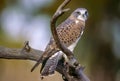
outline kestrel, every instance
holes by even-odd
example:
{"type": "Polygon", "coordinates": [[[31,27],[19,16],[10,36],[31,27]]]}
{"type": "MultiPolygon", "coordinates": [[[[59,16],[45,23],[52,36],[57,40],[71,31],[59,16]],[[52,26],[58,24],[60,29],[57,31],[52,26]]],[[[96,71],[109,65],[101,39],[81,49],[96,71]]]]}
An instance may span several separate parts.
{"type": "MultiPolygon", "coordinates": [[[[58,36],[60,40],[69,50],[73,52],[74,49],[76,45],[81,37],[83,33],[83,31],[85,27],[85,21],[86,21],[88,17],[88,13],[87,9],[83,8],[79,8],[77,9],[63,22],[59,25],[58,25],[56,29],[57,31],[58,36]]],[[[56,69],[57,64],[60,59],[60,58],[63,54],[57,46],[52,36],[50,40],[50,41],[47,46],[44,52],[40,58],[37,62],[33,67],[31,70],[31,72],[41,63],[42,63],[42,67],[40,73],[41,71],[41,75],[46,76],[50,74],[53,74],[55,69],[56,69]]]]}

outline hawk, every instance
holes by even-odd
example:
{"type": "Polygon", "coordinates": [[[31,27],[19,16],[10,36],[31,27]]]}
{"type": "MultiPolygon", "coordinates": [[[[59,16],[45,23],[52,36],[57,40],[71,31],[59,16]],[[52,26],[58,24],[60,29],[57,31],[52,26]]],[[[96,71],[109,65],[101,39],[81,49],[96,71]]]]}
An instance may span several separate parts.
{"type": "MultiPolygon", "coordinates": [[[[69,50],[73,52],[74,49],[76,45],[81,37],[83,33],[83,31],[85,27],[85,23],[88,17],[88,13],[87,9],[83,8],[77,8],[66,20],[59,25],[58,25],[56,29],[58,36],[60,40],[69,50]]],[[[42,76],[46,76],[50,74],[53,74],[55,70],[58,63],[58,62],[62,56],[63,55],[62,51],[58,48],[53,38],[54,37],[51,37],[50,41],[47,46],[44,52],[37,62],[33,67],[31,70],[31,73],[41,62],[42,64],[42,66],[40,71],[42,76]]]]}

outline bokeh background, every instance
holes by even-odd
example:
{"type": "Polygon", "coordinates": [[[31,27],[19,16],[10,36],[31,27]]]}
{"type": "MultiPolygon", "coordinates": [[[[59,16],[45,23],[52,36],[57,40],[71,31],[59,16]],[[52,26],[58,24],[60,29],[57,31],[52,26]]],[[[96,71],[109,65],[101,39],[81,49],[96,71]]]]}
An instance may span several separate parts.
{"type": "MultiPolygon", "coordinates": [[[[89,13],[89,18],[87,22],[86,23],[86,27],[83,35],[77,46],[74,51],[75,55],[81,64],[85,66],[86,67],[85,71],[86,75],[90,78],[91,81],[120,81],[120,0],[72,0],[67,7],[71,8],[71,11],[70,11],[66,13],[58,20],[57,24],[59,24],[63,21],[69,16],[72,11],[79,7],[84,7],[88,9],[89,13]]],[[[0,0],[0,45],[12,48],[20,48],[24,45],[24,41],[28,40],[33,48],[41,50],[44,50],[48,42],[51,35],[50,26],[50,20],[55,11],[59,5],[60,5],[63,0],[0,0]]],[[[31,69],[35,62],[26,60],[12,60],[0,59],[0,81],[41,81],[40,79],[39,70],[40,67],[35,70],[35,71],[31,73],[30,70],[31,69]]],[[[61,75],[57,73],[51,77],[46,77],[43,81],[62,81],[61,75]]]]}

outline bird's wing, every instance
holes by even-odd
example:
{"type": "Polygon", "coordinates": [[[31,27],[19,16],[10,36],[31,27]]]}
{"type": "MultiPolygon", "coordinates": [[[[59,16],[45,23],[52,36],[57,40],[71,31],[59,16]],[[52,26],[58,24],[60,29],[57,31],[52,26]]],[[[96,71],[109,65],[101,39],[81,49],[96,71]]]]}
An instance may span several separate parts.
{"type": "Polygon", "coordinates": [[[49,58],[45,64],[45,65],[41,73],[42,76],[47,76],[53,74],[54,74],[54,72],[57,66],[58,62],[61,58],[62,57],[62,53],[60,52],[58,52],[56,53],[49,58]]]}

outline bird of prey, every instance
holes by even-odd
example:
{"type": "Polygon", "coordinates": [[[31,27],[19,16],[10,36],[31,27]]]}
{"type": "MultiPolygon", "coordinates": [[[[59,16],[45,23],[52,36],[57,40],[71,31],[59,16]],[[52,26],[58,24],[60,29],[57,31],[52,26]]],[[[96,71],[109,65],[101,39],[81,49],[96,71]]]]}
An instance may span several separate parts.
{"type": "MultiPolygon", "coordinates": [[[[73,52],[74,49],[76,45],[81,37],[83,33],[83,31],[85,27],[85,23],[88,17],[88,13],[87,9],[83,8],[77,8],[66,20],[59,25],[58,25],[56,29],[58,36],[60,40],[63,44],[64,45],[71,51],[73,52]]],[[[33,67],[31,70],[31,72],[41,63],[42,63],[42,67],[40,73],[41,71],[41,75],[46,76],[50,74],[53,74],[55,69],[56,69],[57,64],[63,54],[62,52],[57,46],[53,38],[54,37],[51,37],[50,41],[47,46],[44,52],[37,62],[33,67]]]]}

